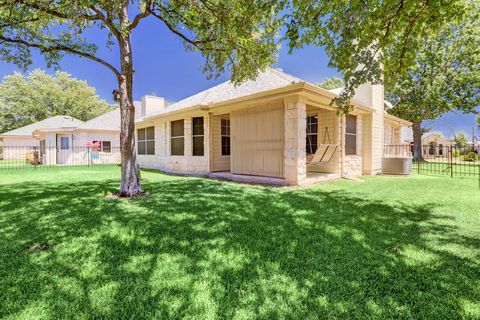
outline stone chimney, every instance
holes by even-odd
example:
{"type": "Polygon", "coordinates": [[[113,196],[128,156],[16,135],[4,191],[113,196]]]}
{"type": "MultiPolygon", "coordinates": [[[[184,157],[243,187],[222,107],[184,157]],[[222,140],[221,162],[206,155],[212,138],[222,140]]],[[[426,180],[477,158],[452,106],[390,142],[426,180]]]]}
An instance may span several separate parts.
{"type": "Polygon", "coordinates": [[[146,95],[142,97],[141,104],[141,116],[143,117],[157,112],[161,110],[165,107],[165,99],[162,97],[155,96],[151,95],[146,95]]]}

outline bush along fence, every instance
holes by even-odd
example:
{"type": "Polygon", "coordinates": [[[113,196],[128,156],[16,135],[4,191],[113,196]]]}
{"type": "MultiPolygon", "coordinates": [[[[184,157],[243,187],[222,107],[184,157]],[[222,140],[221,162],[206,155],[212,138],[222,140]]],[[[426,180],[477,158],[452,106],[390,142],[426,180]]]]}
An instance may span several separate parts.
{"type": "Polygon", "coordinates": [[[120,164],[120,147],[100,147],[95,146],[75,147],[62,148],[60,147],[34,146],[0,146],[0,170],[5,169],[45,168],[49,167],[68,166],[87,166],[113,164],[120,164]]]}
{"type": "Polygon", "coordinates": [[[422,145],[422,159],[420,160],[414,161],[414,170],[418,173],[427,173],[447,175],[453,177],[462,176],[479,177],[479,184],[480,182],[480,169],[479,150],[472,145],[464,146],[451,146],[433,145],[422,145]]]}

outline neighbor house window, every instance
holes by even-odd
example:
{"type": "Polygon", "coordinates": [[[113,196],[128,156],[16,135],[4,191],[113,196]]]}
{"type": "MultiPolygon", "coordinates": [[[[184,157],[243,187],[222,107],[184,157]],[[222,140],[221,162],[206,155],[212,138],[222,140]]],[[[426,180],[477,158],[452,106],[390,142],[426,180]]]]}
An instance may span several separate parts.
{"type": "Polygon", "coordinates": [[[69,137],[62,137],[60,138],[61,150],[68,150],[69,148],[69,137]]]}
{"type": "Polygon", "coordinates": [[[312,116],[308,116],[307,118],[306,133],[306,153],[309,154],[313,154],[315,153],[317,149],[318,131],[318,117],[319,116],[316,115],[312,116]]]}
{"type": "Polygon", "coordinates": [[[230,148],[230,119],[228,118],[221,118],[221,155],[224,156],[229,156],[231,151],[230,148]]]}
{"type": "Polygon", "coordinates": [[[101,144],[101,151],[106,153],[110,153],[111,151],[111,141],[102,141],[101,144]]]}
{"type": "Polygon", "coordinates": [[[429,145],[429,155],[434,155],[435,153],[435,148],[436,146],[434,142],[430,142],[429,145]]]}
{"type": "MultiPolygon", "coordinates": [[[[137,130],[137,142],[138,140],[137,153],[140,155],[154,155],[155,153],[155,131],[153,126],[137,130]]],[[[110,145],[109,148],[110,150],[110,145]]]]}
{"type": "Polygon", "coordinates": [[[171,155],[183,156],[184,154],[184,120],[178,120],[176,121],[172,121],[171,124],[171,155]]]}
{"type": "Polygon", "coordinates": [[[43,156],[46,152],[46,140],[44,139],[42,140],[40,140],[40,155],[43,156]]]}
{"type": "Polygon", "coordinates": [[[192,119],[192,130],[193,128],[192,136],[193,142],[192,140],[193,148],[193,156],[203,156],[204,154],[204,118],[202,117],[195,117],[193,118],[192,119]]]}
{"type": "Polygon", "coordinates": [[[110,153],[111,151],[111,142],[109,141],[93,141],[92,144],[94,145],[98,145],[98,150],[93,150],[95,151],[99,151],[107,153],[110,153]]]}
{"type": "Polygon", "coordinates": [[[346,123],[345,144],[345,154],[348,155],[356,155],[357,153],[357,117],[352,115],[348,115],[346,119],[346,123]]]}

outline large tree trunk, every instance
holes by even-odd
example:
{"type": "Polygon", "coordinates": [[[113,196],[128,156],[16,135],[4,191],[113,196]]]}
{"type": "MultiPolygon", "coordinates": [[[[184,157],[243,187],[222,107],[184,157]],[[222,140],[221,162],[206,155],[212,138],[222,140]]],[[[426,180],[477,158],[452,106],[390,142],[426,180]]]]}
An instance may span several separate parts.
{"type": "Polygon", "coordinates": [[[119,192],[119,196],[126,197],[132,197],[143,193],[140,183],[140,173],[136,158],[135,141],[134,134],[135,130],[134,126],[135,116],[135,112],[132,95],[133,73],[132,51],[129,37],[125,36],[123,41],[119,41],[121,58],[121,74],[118,78],[120,95],[121,123],[120,141],[121,153],[121,183],[119,192]]]}
{"type": "Polygon", "coordinates": [[[413,128],[413,140],[414,144],[413,153],[413,160],[416,161],[421,161],[423,160],[422,149],[422,145],[421,141],[422,137],[422,122],[421,120],[419,121],[413,121],[412,130],[413,128]]]}

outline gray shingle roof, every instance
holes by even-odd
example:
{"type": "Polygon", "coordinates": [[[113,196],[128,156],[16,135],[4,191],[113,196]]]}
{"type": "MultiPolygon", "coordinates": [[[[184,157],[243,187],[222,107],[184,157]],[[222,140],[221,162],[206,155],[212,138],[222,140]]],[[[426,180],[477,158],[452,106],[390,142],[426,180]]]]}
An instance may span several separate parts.
{"type": "Polygon", "coordinates": [[[269,68],[264,72],[262,73],[254,80],[247,81],[235,87],[231,81],[227,81],[175,103],[158,112],[150,114],[149,116],[153,116],[198,105],[216,103],[233,99],[261,92],[284,87],[297,83],[306,81],[286,73],[278,69],[269,68]]]}
{"type": "Polygon", "coordinates": [[[77,127],[85,122],[82,121],[69,116],[57,115],[19,128],[0,134],[2,136],[32,136],[32,132],[36,130],[43,129],[52,129],[59,128],[68,129],[77,127]]]}
{"type": "Polygon", "coordinates": [[[83,124],[79,125],[77,129],[101,130],[120,130],[120,108],[115,108],[115,109],[107,112],[94,118],[83,123],[83,124]]]}

